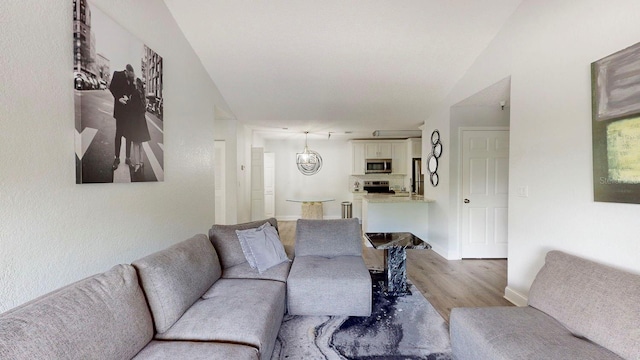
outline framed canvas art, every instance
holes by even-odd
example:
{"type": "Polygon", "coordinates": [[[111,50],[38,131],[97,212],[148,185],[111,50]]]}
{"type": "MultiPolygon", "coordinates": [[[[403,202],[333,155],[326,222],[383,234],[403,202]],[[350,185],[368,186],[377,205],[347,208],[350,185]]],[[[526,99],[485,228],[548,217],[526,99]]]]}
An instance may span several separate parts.
{"type": "Polygon", "coordinates": [[[594,62],[591,66],[592,80],[592,114],[594,200],[602,202],[640,203],[640,43],[639,43],[594,62]]]}
{"type": "Polygon", "coordinates": [[[155,182],[164,180],[163,111],[163,64],[162,57],[115,22],[87,0],[73,0],[74,71],[75,139],[76,169],[76,183],[108,183],[155,182]]]}

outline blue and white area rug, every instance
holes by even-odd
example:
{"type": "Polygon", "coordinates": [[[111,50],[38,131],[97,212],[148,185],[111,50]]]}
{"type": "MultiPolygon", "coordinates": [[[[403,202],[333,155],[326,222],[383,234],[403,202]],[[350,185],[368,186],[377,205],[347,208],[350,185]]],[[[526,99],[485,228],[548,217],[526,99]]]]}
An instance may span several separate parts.
{"type": "Polygon", "coordinates": [[[293,316],[286,314],[276,342],[272,360],[311,359],[334,360],[352,359],[365,360],[398,359],[451,360],[451,350],[447,324],[432,306],[412,284],[410,288],[412,294],[399,297],[387,296],[381,289],[384,276],[378,272],[373,272],[373,302],[372,315],[368,317],[293,316]]]}

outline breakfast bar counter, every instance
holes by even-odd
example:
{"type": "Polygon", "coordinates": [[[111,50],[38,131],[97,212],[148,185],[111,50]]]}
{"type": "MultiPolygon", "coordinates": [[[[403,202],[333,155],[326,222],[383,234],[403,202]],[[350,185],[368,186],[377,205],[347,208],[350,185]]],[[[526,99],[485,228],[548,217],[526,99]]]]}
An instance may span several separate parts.
{"type": "Polygon", "coordinates": [[[417,195],[381,194],[368,194],[363,197],[362,210],[362,228],[364,233],[410,232],[423,239],[428,239],[428,216],[429,204],[434,202],[434,200],[417,195]]]}
{"type": "Polygon", "coordinates": [[[412,202],[421,203],[427,203],[434,202],[434,200],[426,198],[421,195],[397,194],[367,194],[362,198],[367,200],[370,203],[414,203],[412,202]]]}

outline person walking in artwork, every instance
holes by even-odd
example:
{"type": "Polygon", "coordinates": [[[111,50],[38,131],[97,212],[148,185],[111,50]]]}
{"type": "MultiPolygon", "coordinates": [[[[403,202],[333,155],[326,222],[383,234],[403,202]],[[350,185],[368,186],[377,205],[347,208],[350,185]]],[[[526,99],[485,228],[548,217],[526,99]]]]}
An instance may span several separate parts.
{"type": "Polygon", "coordinates": [[[132,141],[132,149],[133,153],[132,166],[136,174],[144,167],[142,148],[142,143],[150,140],[150,135],[145,115],[146,111],[146,101],[144,87],[142,80],[138,77],[135,81],[135,87],[127,104],[128,112],[127,110],[128,117],[126,122],[124,135],[128,141],[132,141]]]}
{"type": "MultiPolygon", "coordinates": [[[[132,94],[135,90],[134,80],[135,74],[132,66],[128,63],[124,71],[114,71],[109,89],[114,98],[114,105],[113,116],[116,120],[115,143],[115,156],[112,169],[116,170],[120,163],[120,155],[122,140],[124,133],[129,109],[128,104],[132,94]]],[[[126,139],[126,155],[125,164],[131,165],[130,157],[131,153],[131,142],[126,139]]]]}

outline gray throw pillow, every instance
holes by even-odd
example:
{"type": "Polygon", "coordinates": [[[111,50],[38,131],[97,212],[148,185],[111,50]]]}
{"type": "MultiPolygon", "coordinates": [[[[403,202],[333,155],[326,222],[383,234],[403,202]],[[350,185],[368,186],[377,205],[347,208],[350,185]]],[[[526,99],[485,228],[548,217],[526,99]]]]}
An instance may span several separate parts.
{"type": "Polygon", "coordinates": [[[262,273],[270,268],[283,262],[289,260],[282,244],[280,240],[276,229],[270,223],[266,223],[256,229],[239,230],[235,230],[246,258],[251,267],[257,269],[259,273],[262,273]]]}

